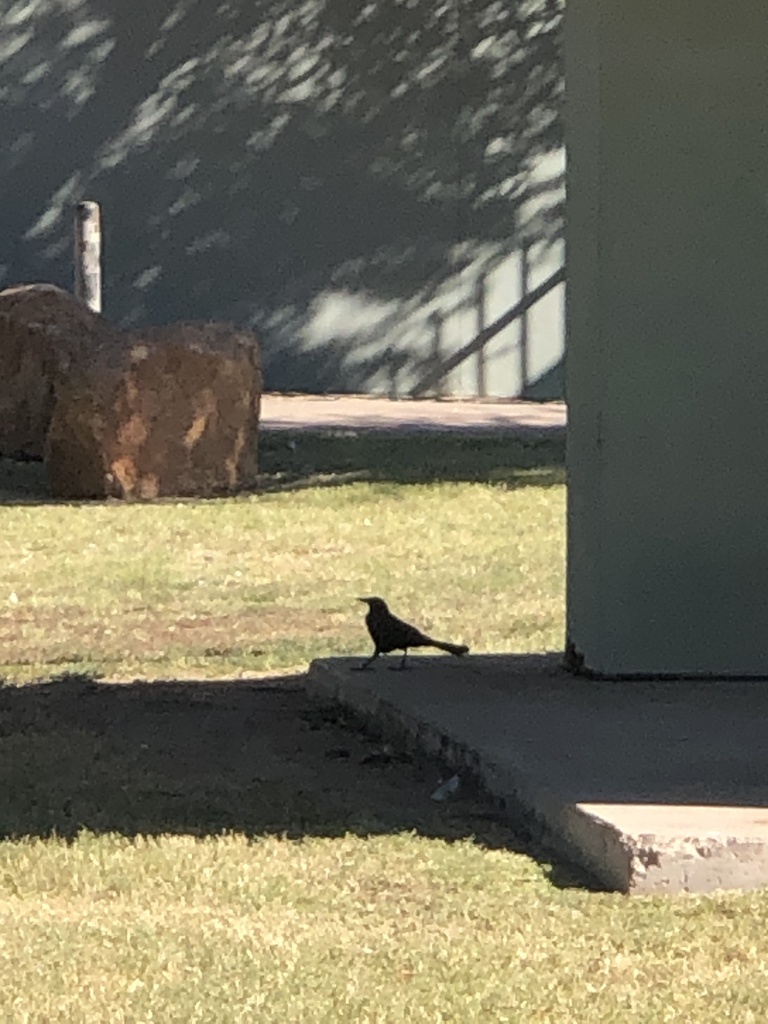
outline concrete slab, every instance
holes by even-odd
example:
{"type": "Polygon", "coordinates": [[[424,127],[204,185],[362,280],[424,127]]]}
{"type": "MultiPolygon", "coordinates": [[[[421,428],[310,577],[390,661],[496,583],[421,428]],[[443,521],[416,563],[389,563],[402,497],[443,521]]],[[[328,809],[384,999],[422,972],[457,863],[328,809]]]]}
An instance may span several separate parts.
{"type": "Polygon", "coordinates": [[[358,672],[359,659],[327,659],[311,663],[308,689],[324,699],[336,699],[383,723],[390,731],[443,754],[455,767],[476,773],[494,795],[511,808],[522,809],[537,818],[547,842],[613,890],[636,893],[748,889],[768,885],[768,683],[747,681],[598,681],[574,678],[561,669],[559,656],[476,656],[459,660],[438,656],[414,657],[412,669],[401,674],[382,663],[369,672],[358,672]]]}

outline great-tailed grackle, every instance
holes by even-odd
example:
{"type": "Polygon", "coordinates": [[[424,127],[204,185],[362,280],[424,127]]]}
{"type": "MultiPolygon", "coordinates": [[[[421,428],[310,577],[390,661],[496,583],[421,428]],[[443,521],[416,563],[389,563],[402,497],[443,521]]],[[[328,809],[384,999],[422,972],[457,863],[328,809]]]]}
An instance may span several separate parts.
{"type": "Polygon", "coordinates": [[[379,597],[366,597],[357,599],[367,604],[369,609],[365,619],[368,630],[375,645],[374,653],[360,668],[367,669],[380,654],[385,654],[395,650],[404,650],[399,668],[405,668],[408,649],[414,647],[434,647],[459,657],[469,652],[467,645],[459,645],[435,640],[426,635],[415,627],[394,616],[389,610],[384,600],[379,597]]]}

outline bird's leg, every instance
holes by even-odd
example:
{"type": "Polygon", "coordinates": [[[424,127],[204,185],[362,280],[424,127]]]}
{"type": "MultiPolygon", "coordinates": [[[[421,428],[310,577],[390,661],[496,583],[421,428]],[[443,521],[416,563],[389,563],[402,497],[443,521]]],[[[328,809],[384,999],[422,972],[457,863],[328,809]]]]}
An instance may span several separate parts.
{"type": "Polygon", "coordinates": [[[365,662],[360,666],[356,669],[360,671],[365,671],[369,669],[372,664],[380,655],[380,651],[377,647],[371,657],[365,662]]]}
{"type": "Polygon", "coordinates": [[[407,648],[405,648],[404,653],[397,667],[392,667],[392,671],[404,671],[407,667],[407,648]]]}

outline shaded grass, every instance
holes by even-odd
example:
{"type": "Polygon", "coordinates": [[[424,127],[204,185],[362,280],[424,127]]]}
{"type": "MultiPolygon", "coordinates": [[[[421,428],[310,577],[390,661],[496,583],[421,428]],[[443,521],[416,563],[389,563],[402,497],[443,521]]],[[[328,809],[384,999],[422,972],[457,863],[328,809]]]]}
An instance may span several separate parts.
{"type": "Polygon", "coordinates": [[[397,750],[341,706],[317,706],[303,688],[303,676],[236,684],[139,683],[124,685],[105,684],[83,675],[64,674],[46,683],[0,689],[0,838],[74,836],[83,831],[137,835],[190,834],[203,837],[231,830],[245,835],[336,836],[417,829],[421,834],[450,839],[473,835],[494,846],[520,847],[520,839],[504,824],[500,813],[467,778],[457,796],[442,805],[429,798],[446,769],[439,760],[416,751],[397,750]]]}
{"type": "Polygon", "coordinates": [[[130,506],[115,504],[16,504],[1,508],[0,659],[7,679],[21,682],[60,670],[93,670],[114,678],[220,677],[294,671],[320,655],[364,653],[369,645],[355,596],[376,592],[388,598],[396,612],[417,620],[423,628],[465,642],[477,651],[527,651],[562,647],[564,500],[559,442],[490,437],[325,437],[307,434],[292,451],[283,434],[268,436],[263,457],[267,493],[199,503],[187,501],[130,506]],[[371,477],[366,481],[338,484],[350,467],[371,477]],[[318,473],[331,486],[303,487],[318,473]],[[398,474],[433,482],[396,483],[398,474]]]}
{"type": "Polygon", "coordinates": [[[563,433],[533,434],[514,436],[509,433],[444,431],[413,433],[337,430],[328,432],[312,431],[277,431],[264,433],[260,448],[260,464],[265,477],[264,486],[273,489],[320,480],[327,485],[340,476],[395,484],[504,481],[510,484],[535,482],[542,486],[564,483],[565,439],[563,433]]]}

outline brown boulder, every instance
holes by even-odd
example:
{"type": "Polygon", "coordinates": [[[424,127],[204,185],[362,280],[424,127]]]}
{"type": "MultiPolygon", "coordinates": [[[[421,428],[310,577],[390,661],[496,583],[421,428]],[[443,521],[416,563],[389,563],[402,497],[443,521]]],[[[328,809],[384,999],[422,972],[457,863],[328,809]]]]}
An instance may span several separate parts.
{"type": "Polygon", "coordinates": [[[0,291],[0,455],[38,460],[43,457],[45,440],[53,409],[55,380],[78,352],[87,352],[92,348],[96,337],[101,339],[100,344],[117,344],[120,333],[101,317],[94,314],[67,292],[52,285],[37,284],[13,287],[0,291]]]}
{"type": "Polygon", "coordinates": [[[96,497],[151,498],[162,496],[209,496],[253,487],[257,472],[257,429],[262,384],[258,343],[253,334],[225,324],[177,325],[154,329],[139,335],[123,332],[62,289],[48,284],[18,286],[0,292],[0,455],[45,459],[53,496],[71,499],[96,497]]]}
{"type": "Polygon", "coordinates": [[[212,496],[254,487],[257,473],[257,432],[262,383],[258,343],[252,333],[224,324],[183,324],[151,330],[140,335],[122,334],[117,345],[113,337],[92,338],[87,358],[80,350],[57,379],[55,404],[46,442],[46,458],[52,495],[62,498],[100,498],[149,499],[166,496],[212,496]]]}

